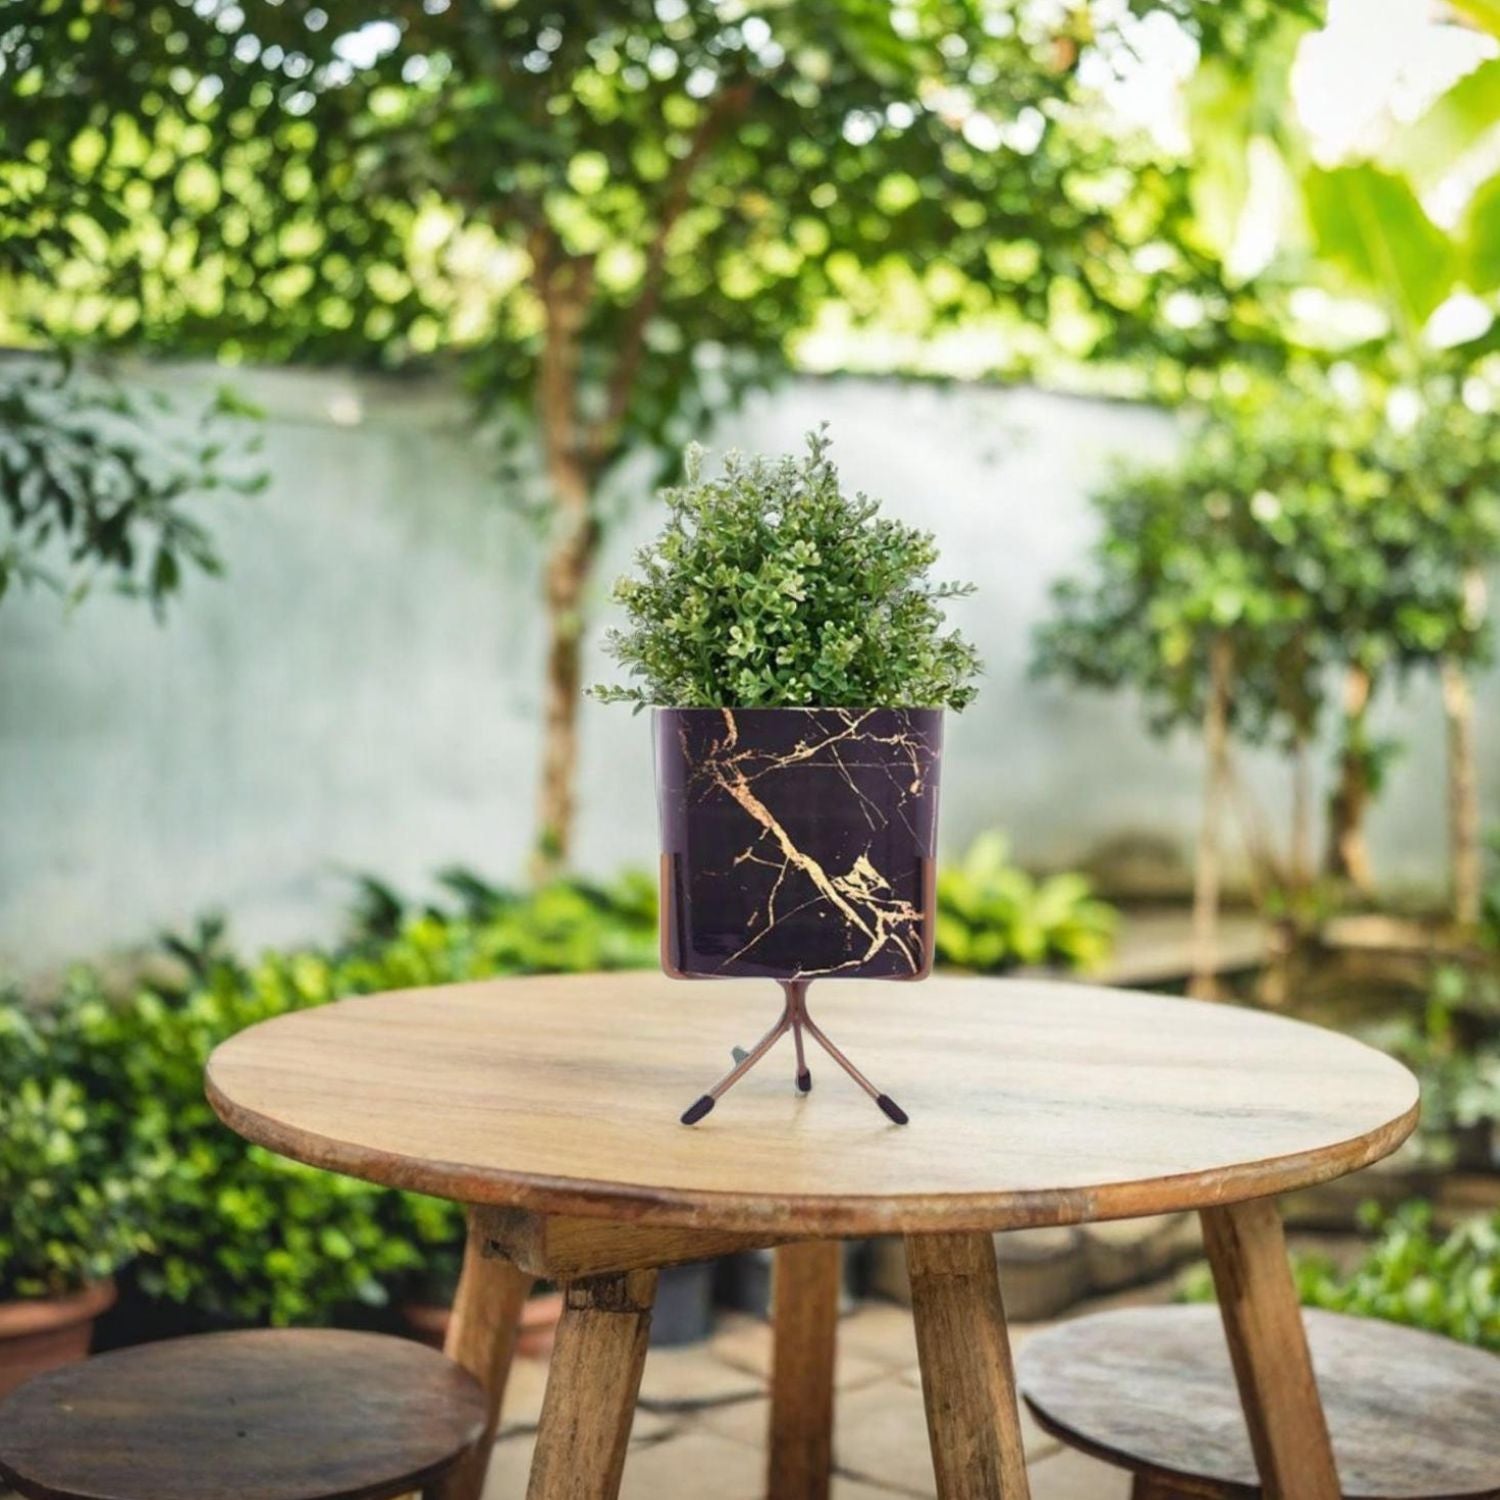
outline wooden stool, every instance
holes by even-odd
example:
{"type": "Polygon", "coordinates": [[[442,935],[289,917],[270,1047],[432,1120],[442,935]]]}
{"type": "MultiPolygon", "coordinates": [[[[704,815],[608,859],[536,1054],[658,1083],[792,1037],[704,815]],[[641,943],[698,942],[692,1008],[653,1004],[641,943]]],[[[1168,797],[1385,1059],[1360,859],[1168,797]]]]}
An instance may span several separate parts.
{"type": "MultiPolygon", "coordinates": [[[[1135,1500],[1170,1500],[1177,1496],[1232,1500],[1262,1495],[1219,1311],[1211,1306],[1133,1308],[1083,1317],[1030,1337],[1018,1353],[1020,1389],[1040,1424],[1061,1441],[1135,1473],[1135,1500]]],[[[1342,1493],[1351,1500],[1455,1500],[1500,1496],[1500,1357],[1435,1335],[1377,1320],[1306,1310],[1305,1326],[1335,1454],[1342,1493]]]]}
{"type": "Polygon", "coordinates": [[[34,1377],[0,1404],[0,1478],[31,1500],[375,1500],[418,1489],[440,1496],[442,1479],[480,1436],[486,1405],[478,1381],[448,1358],[415,1342],[388,1336],[335,1330],[259,1330],[181,1338],[109,1353],[34,1377]]]}

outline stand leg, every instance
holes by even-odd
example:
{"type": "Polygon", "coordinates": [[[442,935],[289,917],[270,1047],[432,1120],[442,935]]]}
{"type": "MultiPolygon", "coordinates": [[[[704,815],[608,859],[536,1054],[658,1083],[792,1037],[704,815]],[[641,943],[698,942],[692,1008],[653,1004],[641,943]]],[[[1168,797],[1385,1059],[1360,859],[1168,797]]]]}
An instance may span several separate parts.
{"type": "Polygon", "coordinates": [[[773,1284],[773,1354],[767,1495],[774,1500],[828,1500],[831,1473],[836,1331],[842,1267],[842,1247],[837,1241],[812,1241],[781,1246],[775,1253],[773,1284]]]}
{"type": "Polygon", "coordinates": [[[806,982],[796,981],[789,988],[789,992],[796,991],[791,998],[794,1014],[812,1037],[874,1102],[893,1123],[904,1125],[909,1122],[909,1116],[890,1097],[876,1088],[831,1041],[812,1019],[807,1011],[805,998],[806,982]]]}
{"type": "Polygon", "coordinates": [[[717,1101],[763,1057],[788,1029],[793,1032],[797,1063],[797,1087],[802,1094],[810,1091],[812,1082],[804,1054],[803,1033],[804,1029],[875,1103],[893,1124],[909,1124],[909,1116],[890,1097],[877,1089],[812,1020],[807,1010],[805,998],[809,979],[781,980],[785,996],[783,1012],[775,1025],[747,1054],[735,1049],[735,1067],[709,1091],[697,1099],[680,1117],[682,1125],[695,1125],[714,1108],[717,1101]]]}
{"type": "Polygon", "coordinates": [[[939,1500],[1030,1500],[1014,1378],[992,1236],[985,1232],[907,1236],[905,1243],[924,1397],[939,1500]]]}
{"type": "Polygon", "coordinates": [[[568,1284],[545,1393],[527,1495],[529,1500],[615,1500],[619,1489],[646,1351],[658,1272],[652,1269],[580,1279],[568,1284]]]}
{"type": "Polygon", "coordinates": [[[1290,1268],[1280,1219],[1272,1199],[1261,1199],[1201,1211],[1200,1215],[1233,1365],[1265,1500],[1339,1500],[1340,1488],[1290,1268]]]}
{"type": "Polygon", "coordinates": [[[796,1084],[798,1091],[804,1094],[810,1092],[812,1085],[812,1076],[806,1064],[804,1052],[803,1025],[799,1007],[792,1010],[791,1023],[794,1040],[796,1063],[796,1084]]]}
{"type": "Polygon", "coordinates": [[[683,1125],[695,1125],[712,1110],[718,1099],[746,1074],[771,1048],[790,1026],[790,1007],[783,1010],[778,1021],[753,1048],[739,1059],[733,1069],[688,1108],[680,1118],[683,1125]]]}
{"type": "Polygon", "coordinates": [[[477,1213],[472,1212],[461,1273],[445,1344],[446,1354],[478,1378],[487,1396],[486,1424],[475,1447],[427,1492],[431,1500],[478,1500],[489,1464],[523,1304],[533,1284],[533,1277],[503,1258],[483,1256],[484,1238],[477,1213]]]}

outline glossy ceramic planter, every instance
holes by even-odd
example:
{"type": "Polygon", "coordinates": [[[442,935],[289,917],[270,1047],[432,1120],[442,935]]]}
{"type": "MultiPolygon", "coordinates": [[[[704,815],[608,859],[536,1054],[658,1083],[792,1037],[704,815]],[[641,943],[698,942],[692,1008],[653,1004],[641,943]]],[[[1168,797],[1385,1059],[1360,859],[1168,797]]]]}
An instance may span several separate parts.
{"type": "Polygon", "coordinates": [[[662,965],[674,977],[863,978],[918,980],[929,972],[933,955],[934,867],[942,728],[942,709],[777,709],[659,709],[655,711],[656,768],[661,831],[662,965]]]}

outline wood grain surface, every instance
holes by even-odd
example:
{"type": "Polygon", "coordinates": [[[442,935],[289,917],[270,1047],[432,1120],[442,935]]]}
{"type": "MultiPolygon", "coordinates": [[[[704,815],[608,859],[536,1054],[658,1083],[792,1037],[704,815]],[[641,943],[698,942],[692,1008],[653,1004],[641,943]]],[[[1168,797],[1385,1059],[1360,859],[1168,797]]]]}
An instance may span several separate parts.
{"type": "Polygon", "coordinates": [[[776,1251],[772,1283],[774,1344],[771,1383],[767,1494],[782,1500],[827,1500],[831,1485],[836,1341],[843,1267],[842,1246],[836,1241],[812,1241],[783,1246],[776,1251]]]}
{"type": "Polygon", "coordinates": [[[570,1282],[549,1369],[527,1493],[528,1500],[615,1500],[619,1490],[646,1352],[658,1274],[655,1270],[639,1270],[570,1282]]]}
{"type": "Polygon", "coordinates": [[[477,1379],[486,1399],[484,1419],[479,1439],[441,1480],[434,1500],[479,1500],[484,1485],[514,1353],[524,1303],[534,1284],[532,1273],[510,1261],[488,1254],[489,1244],[481,1210],[470,1211],[464,1256],[445,1340],[445,1354],[477,1379]]]}
{"type": "Polygon", "coordinates": [[[930,1444],[939,1500],[1028,1500],[1029,1490],[1014,1375],[999,1283],[993,1235],[971,1234],[908,1236],[905,1249],[930,1444]]]}
{"type": "Polygon", "coordinates": [[[731,1045],[759,1035],[781,1002],[774,985],[748,981],[696,985],[638,973],[504,980],[352,999],[266,1021],[219,1046],[207,1067],[207,1094],[226,1124],[275,1151],[325,1168],[464,1201],[681,1227],[789,1236],[996,1229],[1148,1214],[1250,1198],[1337,1177],[1390,1153],[1416,1123],[1417,1083],[1402,1066],[1349,1037],[1250,1010],[1070,984],[950,978],[905,985],[852,980],[812,985],[809,1009],[859,1064],[904,1103],[912,1124],[890,1126],[860,1093],[831,1072],[808,1097],[795,1095],[789,1069],[759,1068],[699,1127],[682,1127],[676,1116],[725,1066],[731,1045]]]}
{"type": "MultiPolygon", "coordinates": [[[[1084,1317],[1029,1337],[1018,1359],[1021,1391],[1042,1424],[1065,1442],[1145,1474],[1167,1492],[1246,1500],[1262,1494],[1219,1313],[1213,1306],[1133,1308],[1084,1317]]],[[[1431,1334],[1375,1320],[1309,1310],[1303,1316],[1337,1462],[1342,1494],[1352,1500],[1458,1500],[1500,1496],[1500,1357],[1431,1334]]]]}
{"type": "Polygon", "coordinates": [[[1205,1247],[1213,1275],[1228,1350],[1265,1500],[1339,1500],[1339,1483],[1277,1208],[1272,1200],[1260,1199],[1241,1204],[1203,1209],[1201,1213],[1205,1247]]]}
{"type": "Polygon", "coordinates": [[[372,1500],[421,1488],[478,1438],[484,1422],[484,1400],[476,1380],[453,1362],[415,1342],[387,1336],[335,1330],[257,1330],[174,1339],[109,1353],[42,1375],[0,1404],[0,1476],[24,1495],[49,1500],[372,1500]]]}

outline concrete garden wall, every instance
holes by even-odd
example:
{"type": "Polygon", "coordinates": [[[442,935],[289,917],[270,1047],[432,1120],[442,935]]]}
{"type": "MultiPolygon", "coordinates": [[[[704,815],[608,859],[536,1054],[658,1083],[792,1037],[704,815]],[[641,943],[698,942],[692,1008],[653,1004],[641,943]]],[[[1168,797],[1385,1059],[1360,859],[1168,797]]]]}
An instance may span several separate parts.
{"type": "MultiPolygon", "coordinates": [[[[139,606],[100,595],[69,618],[50,596],[10,597],[0,607],[0,963],[28,971],[140,941],[211,906],[227,910],[243,943],[330,936],[348,897],[347,872],[365,869],[413,889],[450,861],[516,878],[530,843],[542,635],[536,600],[539,539],[501,494],[466,425],[463,400],[443,387],[301,372],[246,372],[234,383],[266,407],[271,489],[258,499],[221,501],[213,522],[228,568],[224,580],[193,578],[163,626],[139,606]]],[[[1006,827],[1025,861],[1047,865],[1084,860],[1110,844],[1145,842],[1185,861],[1195,827],[1199,762],[1193,741],[1152,741],[1130,702],[1083,696],[1028,680],[1029,637],[1055,575],[1076,565],[1092,533],[1084,495],[1116,459],[1165,457],[1176,441],[1170,419],[1146,409],[1035,392],[847,380],[795,382],[724,422],[709,443],[782,451],[827,417],[847,479],[937,532],[951,571],[981,585],[954,613],[979,643],[989,670],[978,705],[949,725],[943,830],[950,853],[985,826],[1006,827]]],[[[599,871],[655,858],[648,727],[624,708],[585,707],[579,862],[599,871]]],[[[1442,741],[1435,693],[1426,686],[1383,712],[1411,744],[1374,819],[1379,872],[1392,883],[1436,884],[1443,876],[1442,741]]],[[[610,579],[655,521],[643,471],[619,487],[628,507],[600,574],[610,579]]],[[[1482,686],[1480,734],[1488,773],[1500,742],[1500,678],[1482,686]]],[[[158,368],[142,377],[188,393],[220,382],[219,372],[158,368]]],[[[1279,770],[1260,764],[1255,780],[1278,813],[1285,797],[1279,770]]],[[[1500,820],[1500,776],[1487,776],[1489,822],[1500,820]]]]}

